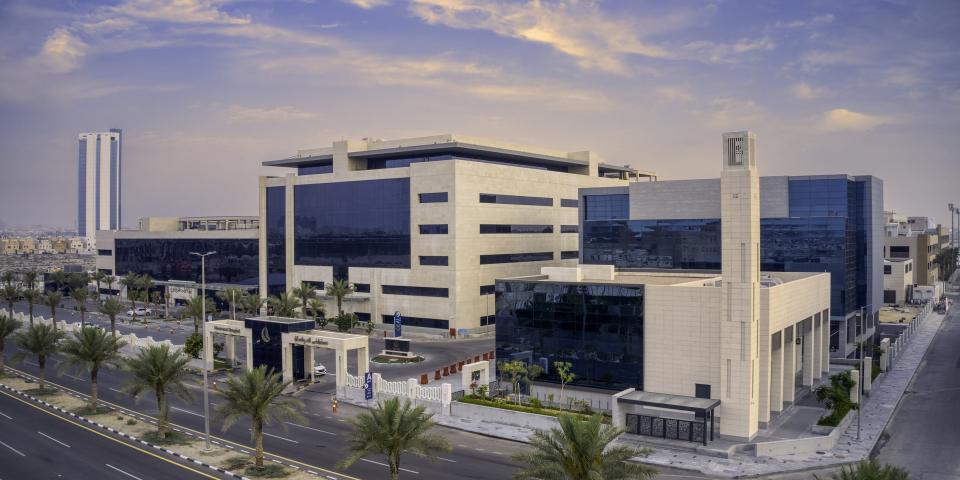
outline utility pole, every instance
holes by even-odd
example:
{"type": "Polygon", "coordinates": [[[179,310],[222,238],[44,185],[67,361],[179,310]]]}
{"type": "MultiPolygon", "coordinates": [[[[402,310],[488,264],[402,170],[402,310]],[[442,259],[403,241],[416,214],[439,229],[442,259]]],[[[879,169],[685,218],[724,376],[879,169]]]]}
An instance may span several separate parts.
{"type": "Polygon", "coordinates": [[[205,260],[206,256],[216,254],[216,250],[202,254],[194,252],[190,252],[191,255],[195,255],[201,257],[201,292],[200,299],[202,307],[202,316],[203,334],[202,341],[203,363],[203,403],[205,443],[205,452],[210,450],[209,394],[208,387],[208,371],[209,367],[207,363],[207,333],[205,303],[206,305],[205,278],[205,260]]]}

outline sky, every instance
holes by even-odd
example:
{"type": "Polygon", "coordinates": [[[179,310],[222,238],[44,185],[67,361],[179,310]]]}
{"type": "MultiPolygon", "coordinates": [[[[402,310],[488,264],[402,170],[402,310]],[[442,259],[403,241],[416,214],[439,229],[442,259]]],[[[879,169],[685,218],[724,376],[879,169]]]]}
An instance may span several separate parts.
{"type": "Polygon", "coordinates": [[[129,228],[142,216],[257,215],[257,175],[286,173],[259,163],[290,156],[298,149],[324,147],[339,139],[390,138],[456,133],[566,151],[595,150],[605,161],[657,172],[662,180],[718,177],[721,132],[750,129],[758,134],[758,163],[762,175],[871,174],[884,180],[885,209],[949,222],[946,204],[960,199],[960,1],[814,1],[464,0],[288,0],[267,2],[216,0],[25,1],[0,0],[0,223],[75,227],[77,195],[77,133],[124,129],[123,222],[129,228]]]}

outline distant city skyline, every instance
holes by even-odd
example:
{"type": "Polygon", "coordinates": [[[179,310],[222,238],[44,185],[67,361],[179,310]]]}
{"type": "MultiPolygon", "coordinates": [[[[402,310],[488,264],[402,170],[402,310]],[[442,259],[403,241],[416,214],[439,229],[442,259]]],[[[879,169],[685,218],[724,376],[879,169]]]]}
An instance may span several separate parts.
{"type": "Polygon", "coordinates": [[[960,36],[960,4],[948,1],[823,3],[809,0],[782,4],[677,1],[668,4],[625,1],[368,0],[265,2],[216,0],[11,1],[0,4],[0,221],[4,224],[77,226],[77,134],[116,125],[124,127],[124,224],[131,225],[141,216],[256,215],[258,174],[276,174],[259,163],[346,138],[391,138],[457,133],[567,151],[594,150],[608,162],[657,172],[664,180],[708,177],[719,132],[750,129],[758,132],[765,175],[870,174],[885,180],[885,208],[950,225],[947,203],[960,203],[960,135],[960,36]]]}

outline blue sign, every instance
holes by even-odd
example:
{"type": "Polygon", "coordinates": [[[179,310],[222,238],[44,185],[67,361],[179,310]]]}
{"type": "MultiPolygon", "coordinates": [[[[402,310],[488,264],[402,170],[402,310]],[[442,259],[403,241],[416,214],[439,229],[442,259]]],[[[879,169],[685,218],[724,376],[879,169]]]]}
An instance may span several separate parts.
{"type": "Polygon", "coordinates": [[[401,337],[402,329],[402,317],[399,311],[395,311],[394,317],[395,337],[401,337]]]}
{"type": "Polygon", "coordinates": [[[373,381],[372,372],[366,372],[365,375],[364,385],[365,397],[366,400],[372,400],[374,396],[373,393],[373,381]]]}

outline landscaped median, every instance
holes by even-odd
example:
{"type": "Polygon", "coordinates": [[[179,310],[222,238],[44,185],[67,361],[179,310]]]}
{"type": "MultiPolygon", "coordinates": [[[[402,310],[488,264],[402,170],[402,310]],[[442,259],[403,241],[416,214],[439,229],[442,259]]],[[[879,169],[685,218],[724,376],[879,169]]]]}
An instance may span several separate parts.
{"type": "MultiPolygon", "coordinates": [[[[238,447],[227,448],[225,442],[212,443],[209,451],[203,451],[203,441],[200,435],[175,426],[165,442],[158,443],[154,435],[156,431],[155,419],[144,415],[133,415],[111,408],[104,413],[89,414],[88,399],[51,385],[40,395],[25,393],[37,389],[37,383],[25,376],[12,376],[9,367],[7,376],[0,378],[0,387],[88,423],[167,453],[208,467],[219,472],[241,478],[253,477],[245,469],[252,464],[252,455],[239,451],[238,447]]],[[[318,477],[299,469],[268,462],[273,474],[270,478],[286,478],[292,480],[314,480],[318,477]]]]}

